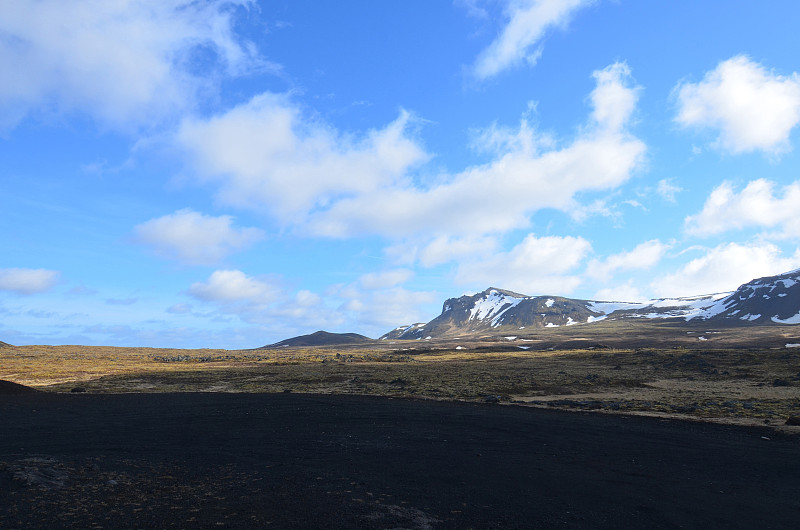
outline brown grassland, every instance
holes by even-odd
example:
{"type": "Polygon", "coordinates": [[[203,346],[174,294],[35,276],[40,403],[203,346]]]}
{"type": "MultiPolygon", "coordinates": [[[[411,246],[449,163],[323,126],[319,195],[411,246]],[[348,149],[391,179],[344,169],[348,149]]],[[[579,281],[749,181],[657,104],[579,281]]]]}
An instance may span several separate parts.
{"type": "Polygon", "coordinates": [[[800,330],[792,325],[708,330],[657,324],[635,325],[610,323],[581,330],[583,337],[570,330],[543,330],[513,338],[493,337],[431,341],[381,341],[365,346],[231,350],[191,350],[82,346],[9,346],[0,348],[0,378],[52,392],[68,392],[78,389],[93,393],[146,392],[281,392],[378,395],[446,400],[484,401],[553,408],[640,414],[659,414],[715,421],[782,426],[788,417],[800,414],[800,347],[800,330]]]}

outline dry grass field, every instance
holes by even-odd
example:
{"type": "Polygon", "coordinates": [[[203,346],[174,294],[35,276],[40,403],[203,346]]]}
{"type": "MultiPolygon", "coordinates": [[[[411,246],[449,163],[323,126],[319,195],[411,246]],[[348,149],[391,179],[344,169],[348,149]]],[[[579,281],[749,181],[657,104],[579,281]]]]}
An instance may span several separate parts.
{"type": "Polygon", "coordinates": [[[75,346],[12,346],[0,348],[0,378],[52,392],[69,392],[77,388],[93,393],[148,392],[280,392],[398,396],[445,400],[482,401],[554,408],[640,414],[660,414],[734,423],[783,425],[788,417],[800,415],[800,350],[794,327],[743,330],[706,330],[652,333],[644,330],[622,342],[612,326],[586,337],[554,333],[495,340],[399,342],[355,347],[330,347],[245,350],[188,350],[75,346]]]}

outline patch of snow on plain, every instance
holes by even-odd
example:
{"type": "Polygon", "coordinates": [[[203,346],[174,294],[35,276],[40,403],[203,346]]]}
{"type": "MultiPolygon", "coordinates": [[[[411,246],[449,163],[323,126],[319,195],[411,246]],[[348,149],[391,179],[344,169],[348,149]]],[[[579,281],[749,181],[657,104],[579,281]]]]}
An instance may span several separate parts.
{"type": "Polygon", "coordinates": [[[528,346],[518,346],[518,348],[525,350],[527,350],[531,348],[528,346]]]}
{"type": "Polygon", "coordinates": [[[770,319],[774,322],[784,324],[800,324],[800,313],[786,319],[781,319],[776,315],[770,319]]]}
{"type": "Polygon", "coordinates": [[[555,300],[553,299],[549,299],[545,302],[545,306],[549,308],[554,304],[555,300]]]}
{"type": "Polygon", "coordinates": [[[432,338],[432,336],[429,336],[425,337],[425,340],[431,340],[432,338]]]}
{"type": "Polygon", "coordinates": [[[454,349],[459,350],[461,350],[466,349],[462,346],[458,346],[454,349]]]}
{"type": "Polygon", "coordinates": [[[787,348],[800,348],[800,343],[788,343],[784,346],[787,348]]]}
{"type": "Polygon", "coordinates": [[[566,325],[568,326],[578,324],[570,317],[569,316],[566,325]]]}
{"type": "Polygon", "coordinates": [[[544,326],[547,328],[560,327],[559,325],[551,322],[549,322],[544,326]]]}
{"type": "Polygon", "coordinates": [[[515,336],[508,336],[503,338],[509,341],[513,341],[517,339],[517,337],[515,336]]]}
{"type": "Polygon", "coordinates": [[[699,336],[698,339],[698,340],[702,341],[706,341],[708,340],[707,338],[703,336],[699,336]]]}
{"type": "Polygon", "coordinates": [[[591,316],[590,315],[587,319],[587,323],[591,323],[599,321],[606,319],[608,315],[602,315],[597,317],[591,316]]]}

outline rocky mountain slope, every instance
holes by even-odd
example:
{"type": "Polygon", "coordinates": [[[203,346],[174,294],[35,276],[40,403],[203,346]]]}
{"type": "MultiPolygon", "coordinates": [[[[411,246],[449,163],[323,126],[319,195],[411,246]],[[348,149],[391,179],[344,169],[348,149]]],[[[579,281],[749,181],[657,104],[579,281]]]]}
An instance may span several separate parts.
{"type": "Polygon", "coordinates": [[[382,340],[444,338],[464,335],[510,333],[519,330],[589,324],[603,320],[634,319],[680,319],[686,321],[706,321],[724,325],[771,324],[800,324],[800,269],[783,274],[752,280],[733,292],[689,297],[656,299],[643,303],[611,302],[572,299],[555,296],[528,296],[497,288],[490,288],[480,293],[446,300],[440,315],[429,322],[399,327],[382,336],[382,340]]]}

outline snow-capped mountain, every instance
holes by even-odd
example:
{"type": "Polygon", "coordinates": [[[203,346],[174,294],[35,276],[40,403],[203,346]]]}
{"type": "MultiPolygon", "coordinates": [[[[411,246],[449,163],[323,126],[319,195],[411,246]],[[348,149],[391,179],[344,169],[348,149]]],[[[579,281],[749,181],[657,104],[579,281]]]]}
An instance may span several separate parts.
{"type": "Polygon", "coordinates": [[[734,292],[704,310],[699,317],[719,321],[741,321],[759,323],[800,324],[800,268],[780,275],[756,279],[741,286],[734,292]]]}
{"type": "Polygon", "coordinates": [[[588,306],[589,302],[554,296],[544,296],[532,297],[497,288],[490,288],[482,292],[471,296],[467,295],[446,300],[441,314],[426,324],[415,324],[411,326],[402,326],[385,335],[380,339],[423,339],[470,333],[491,331],[498,328],[515,329],[530,327],[554,327],[587,322],[604,314],[591,310],[588,306]]]}
{"type": "Polygon", "coordinates": [[[727,325],[766,324],[800,324],[800,269],[783,274],[757,279],[741,286],[734,292],[676,298],[663,298],[641,303],[590,301],[551,296],[528,296],[497,288],[490,288],[480,293],[446,300],[440,315],[429,322],[398,327],[385,335],[380,339],[423,339],[449,337],[467,334],[492,333],[510,333],[517,330],[591,324],[604,320],[635,319],[679,319],[685,321],[707,321],[727,325]]]}

